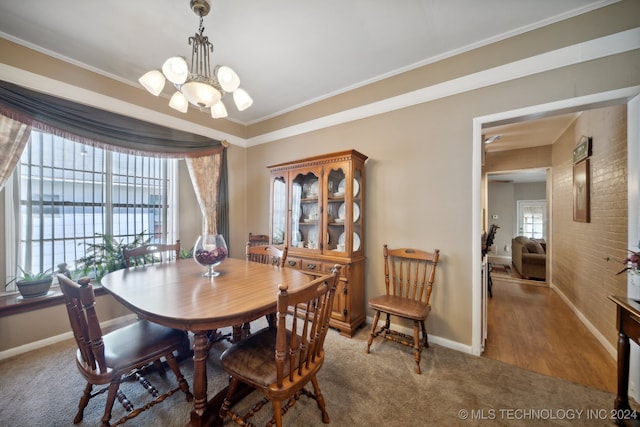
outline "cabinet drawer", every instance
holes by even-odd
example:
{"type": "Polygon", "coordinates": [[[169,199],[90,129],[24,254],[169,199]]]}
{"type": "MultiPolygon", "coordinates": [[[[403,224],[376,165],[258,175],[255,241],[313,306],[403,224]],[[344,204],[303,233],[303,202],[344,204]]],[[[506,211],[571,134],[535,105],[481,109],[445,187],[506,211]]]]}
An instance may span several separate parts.
{"type": "Polygon", "coordinates": [[[285,262],[285,266],[288,267],[292,268],[296,268],[300,269],[301,267],[301,259],[292,257],[287,257],[286,261],[285,262]]]}
{"type": "MultiPolygon", "coordinates": [[[[322,263],[322,272],[326,274],[332,273],[331,272],[331,270],[336,263],[322,263]]],[[[348,265],[344,265],[338,264],[341,265],[340,277],[344,278],[348,277],[349,273],[349,267],[348,265]]]]}
{"type": "MultiPolygon", "coordinates": [[[[330,262],[325,262],[314,259],[291,257],[286,257],[285,266],[291,268],[297,268],[309,273],[314,273],[318,275],[326,274],[330,274],[333,267],[336,263],[330,262]]],[[[346,279],[349,275],[349,265],[341,265],[341,278],[346,279]]]]}
{"type": "Polygon", "coordinates": [[[317,260],[292,257],[287,257],[284,265],[290,268],[295,268],[303,270],[307,272],[322,274],[325,270],[324,271],[323,263],[317,260]]]}
{"type": "MultiPolygon", "coordinates": [[[[292,257],[288,257],[284,264],[286,267],[293,268],[298,268],[307,272],[320,274],[324,273],[324,264],[318,260],[292,257]]],[[[326,270],[328,271],[332,268],[330,267],[326,270]]]]}
{"type": "Polygon", "coordinates": [[[322,274],[325,271],[323,263],[317,260],[309,259],[301,259],[300,262],[300,268],[305,271],[310,272],[318,273],[322,274]]]}

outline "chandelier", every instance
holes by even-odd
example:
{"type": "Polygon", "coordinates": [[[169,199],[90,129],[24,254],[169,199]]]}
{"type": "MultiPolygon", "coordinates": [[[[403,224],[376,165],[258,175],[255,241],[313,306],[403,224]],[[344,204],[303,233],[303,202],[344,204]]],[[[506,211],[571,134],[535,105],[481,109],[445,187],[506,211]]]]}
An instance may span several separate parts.
{"type": "Polygon", "coordinates": [[[222,99],[227,93],[232,93],[235,104],[239,111],[243,111],[251,106],[253,101],[247,92],[239,87],[240,83],[239,77],[230,67],[217,65],[212,75],[209,55],[213,50],[213,46],[204,34],[203,17],[209,13],[210,7],[208,0],[190,0],[190,6],[194,13],[200,17],[198,33],[188,39],[189,43],[192,47],[191,65],[190,69],[184,57],[172,57],[166,60],[162,67],[162,72],[158,70],[149,71],[139,78],[140,84],[152,94],[158,96],[163,90],[166,80],[171,81],[177,90],[170,99],[169,106],[183,113],[187,112],[189,104],[196,106],[202,111],[209,109],[213,118],[222,118],[228,116],[227,111],[222,99]]]}

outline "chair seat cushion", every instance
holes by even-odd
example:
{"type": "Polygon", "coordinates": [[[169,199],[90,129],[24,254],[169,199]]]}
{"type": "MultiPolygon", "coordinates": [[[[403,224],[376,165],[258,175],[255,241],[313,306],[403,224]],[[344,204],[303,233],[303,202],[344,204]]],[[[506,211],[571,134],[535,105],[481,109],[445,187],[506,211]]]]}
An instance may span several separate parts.
{"type": "MultiPolygon", "coordinates": [[[[220,357],[223,369],[233,376],[248,384],[254,384],[263,387],[267,387],[277,381],[276,375],[275,354],[277,328],[265,328],[234,344],[224,351],[220,357]]],[[[287,376],[290,371],[288,362],[286,362],[283,375],[287,376]]],[[[287,341],[289,342],[292,334],[287,330],[287,341]]]]}
{"type": "Polygon", "coordinates": [[[369,307],[375,310],[410,319],[417,320],[425,320],[429,313],[431,308],[431,306],[424,303],[403,297],[388,295],[383,295],[369,299],[369,307]]]}
{"type": "Polygon", "coordinates": [[[165,353],[172,348],[177,348],[184,344],[188,338],[185,331],[177,330],[144,320],[139,320],[134,323],[118,329],[103,336],[105,348],[105,359],[108,366],[117,370],[141,361],[153,360],[165,353]]]}

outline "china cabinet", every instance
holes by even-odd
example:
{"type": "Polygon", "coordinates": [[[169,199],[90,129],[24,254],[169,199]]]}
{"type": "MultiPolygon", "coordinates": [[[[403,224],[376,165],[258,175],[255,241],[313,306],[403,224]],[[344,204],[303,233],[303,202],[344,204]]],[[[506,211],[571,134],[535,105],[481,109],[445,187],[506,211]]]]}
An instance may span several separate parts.
{"type": "Polygon", "coordinates": [[[336,293],[330,325],[350,338],[365,320],[364,281],[365,258],[364,254],[365,236],[365,167],[366,156],[354,150],[348,150],[269,166],[271,201],[270,232],[271,245],[288,245],[287,266],[300,269],[312,275],[326,274],[335,263],[342,266],[341,276],[336,293]]]}

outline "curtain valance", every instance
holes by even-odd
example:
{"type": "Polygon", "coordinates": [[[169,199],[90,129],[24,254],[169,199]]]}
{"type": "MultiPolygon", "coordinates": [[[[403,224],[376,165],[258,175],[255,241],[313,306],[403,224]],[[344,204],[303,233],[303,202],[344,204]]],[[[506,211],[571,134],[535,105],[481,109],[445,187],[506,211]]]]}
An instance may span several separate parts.
{"type": "Polygon", "coordinates": [[[224,149],[221,142],[210,138],[154,124],[30,90],[8,82],[0,81],[0,114],[46,132],[61,136],[74,141],[104,148],[105,144],[110,150],[139,155],[156,156],[179,158],[198,157],[219,153],[224,149]]]}

